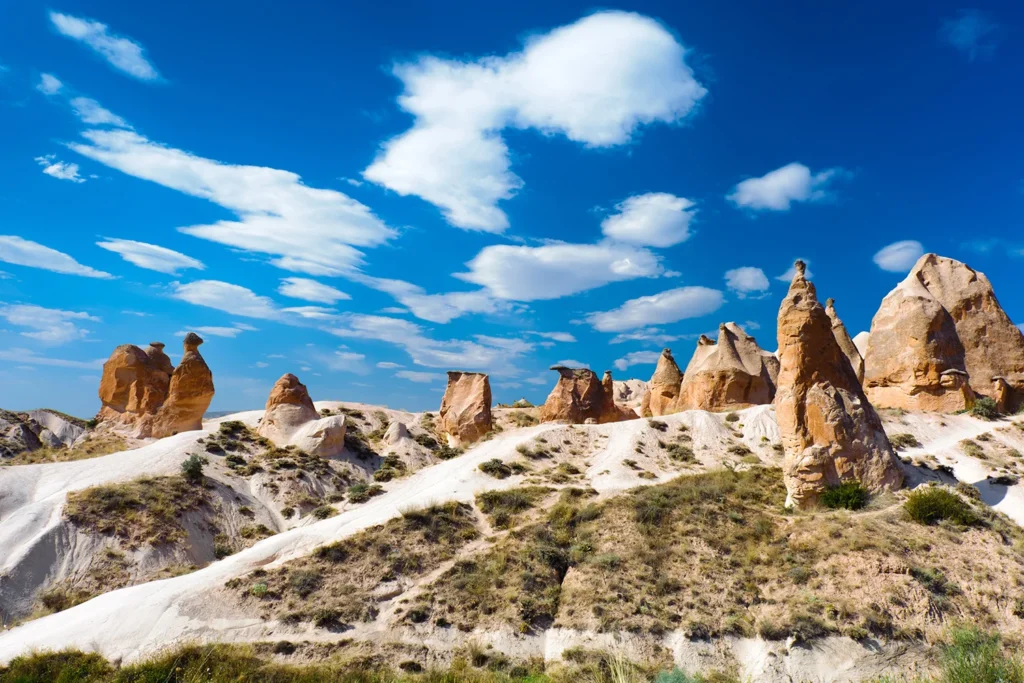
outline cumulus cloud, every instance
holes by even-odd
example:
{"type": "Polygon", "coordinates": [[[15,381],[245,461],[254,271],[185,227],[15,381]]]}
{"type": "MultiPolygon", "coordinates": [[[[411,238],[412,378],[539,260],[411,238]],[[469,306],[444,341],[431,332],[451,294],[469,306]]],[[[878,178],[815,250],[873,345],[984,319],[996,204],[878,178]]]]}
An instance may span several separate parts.
{"type": "Polygon", "coordinates": [[[11,235],[0,235],[0,261],[18,265],[43,269],[59,273],[104,279],[114,278],[111,274],[80,264],[75,259],[68,255],[35,242],[11,235]]]}
{"type": "Polygon", "coordinates": [[[638,351],[629,353],[625,356],[614,361],[614,365],[617,370],[624,371],[633,365],[650,364],[654,364],[658,362],[660,356],[660,352],[648,351],[638,351]]]}
{"type": "Polygon", "coordinates": [[[764,292],[769,289],[770,285],[768,279],[762,269],[748,266],[729,270],[724,275],[728,289],[734,292],[741,298],[764,292]]]}
{"type": "Polygon", "coordinates": [[[467,265],[470,272],[454,274],[460,279],[486,287],[496,298],[524,301],[556,299],[614,282],[661,275],[663,270],[659,257],[646,249],[618,243],[578,244],[556,242],[535,247],[511,245],[497,245],[485,247],[467,265]]]}
{"type": "Polygon", "coordinates": [[[956,17],[945,20],[940,27],[939,35],[942,40],[962,53],[971,62],[990,59],[994,54],[999,42],[998,26],[989,14],[976,9],[964,9],[956,17]]]}
{"type": "Polygon", "coordinates": [[[395,376],[401,378],[418,383],[430,383],[442,380],[444,376],[437,373],[403,370],[395,373],[395,376]]]}
{"type": "Polygon", "coordinates": [[[77,153],[123,172],[190,195],[206,199],[237,214],[238,220],[222,220],[212,224],[180,227],[181,232],[243,250],[271,255],[273,265],[286,270],[321,276],[341,276],[362,262],[362,253],[355,247],[374,247],[398,234],[380,220],[368,207],[338,191],[313,188],[305,185],[297,174],[273,168],[222,163],[154,142],[131,130],[107,130],[91,129],[81,133],[88,143],[73,143],[68,146],[77,153]]]}
{"type": "Polygon", "coordinates": [[[649,193],[630,197],[615,206],[617,212],[609,216],[601,223],[604,235],[617,241],[640,246],[661,247],[669,247],[685,241],[690,237],[689,225],[696,211],[694,202],[668,193],[649,193]]]}
{"type": "Polygon", "coordinates": [[[117,70],[140,80],[153,80],[159,77],[157,70],[146,58],[143,47],[132,39],[112,33],[107,25],[95,20],[86,19],[51,11],[49,17],[54,27],[60,34],[82,43],[98,54],[117,70]]]}
{"type": "Polygon", "coordinates": [[[597,330],[607,332],[618,332],[655,325],[672,323],[684,319],[699,317],[717,310],[724,302],[723,293],[718,290],[696,286],[689,286],[667,290],[654,295],[628,300],[618,308],[602,312],[597,312],[587,315],[587,321],[597,330]]]}
{"type": "Polygon", "coordinates": [[[175,275],[180,271],[186,269],[205,269],[205,265],[198,260],[176,251],[157,245],[125,239],[108,238],[95,244],[99,247],[118,254],[125,260],[139,267],[163,273],[175,275]]]}
{"type": "Polygon", "coordinates": [[[307,278],[291,277],[282,279],[278,291],[282,295],[314,302],[328,304],[333,304],[340,300],[352,299],[349,295],[335,288],[307,278]]]}
{"type": "Polygon", "coordinates": [[[923,245],[919,242],[914,240],[903,240],[888,245],[879,250],[873,257],[875,264],[885,271],[903,273],[908,272],[924,253],[923,245]]]}
{"type": "Polygon", "coordinates": [[[96,100],[84,97],[75,97],[69,101],[75,113],[84,123],[92,125],[107,125],[122,128],[130,128],[126,121],[100,105],[96,100]]]}
{"type": "Polygon", "coordinates": [[[828,198],[828,184],[841,173],[840,169],[829,169],[813,174],[807,166],[794,162],[768,173],[761,177],[747,179],[737,184],[734,190],[727,198],[737,206],[757,210],[767,210],[784,211],[789,210],[793,202],[813,202],[828,198]]]}
{"type": "Polygon", "coordinates": [[[89,330],[79,327],[76,321],[100,322],[100,319],[87,313],[45,308],[37,305],[0,305],[0,317],[6,320],[9,324],[27,328],[32,331],[23,331],[21,335],[49,344],[59,344],[86,339],[89,334],[89,330]]]}
{"type": "Polygon", "coordinates": [[[40,77],[40,81],[36,87],[37,90],[48,96],[53,95],[60,91],[63,87],[63,83],[59,79],[52,75],[44,72],[40,77]]]}
{"type": "Polygon", "coordinates": [[[394,73],[405,86],[398,105],[416,118],[410,129],[385,143],[374,162],[363,172],[364,178],[402,194],[418,196],[440,208],[450,224],[463,229],[500,233],[508,227],[508,219],[497,203],[512,197],[524,182],[510,170],[510,154],[501,132],[507,128],[534,129],[546,135],[560,135],[589,147],[608,147],[628,143],[639,126],[658,122],[675,123],[685,118],[706,93],[685,61],[686,50],[671,33],[654,20],[638,14],[614,11],[597,13],[530,39],[521,52],[464,62],[425,55],[414,62],[395,65],[394,73]]]}
{"type": "Polygon", "coordinates": [[[79,165],[74,163],[68,163],[56,160],[55,153],[34,158],[39,165],[43,167],[43,173],[55,178],[63,180],[67,180],[76,183],[83,183],[87,180],[79,175],[79,165]]]}

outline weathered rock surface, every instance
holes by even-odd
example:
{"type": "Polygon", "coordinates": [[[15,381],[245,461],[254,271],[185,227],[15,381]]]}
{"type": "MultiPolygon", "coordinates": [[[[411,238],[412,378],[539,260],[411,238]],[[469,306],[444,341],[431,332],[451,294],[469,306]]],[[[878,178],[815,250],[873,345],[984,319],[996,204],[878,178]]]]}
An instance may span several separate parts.
{"type": "Polygon", "coordinates": [[[636,378],[625,380],[614,380],[614,393],[616,404],[636,410],[639,410],[647,390],[647,382],[636,378]]]}
{"type": "Polygon", "coordinates": [[[692,409],[712,411],[730,410],[771,403],[775,395],[775,384],[780,364],[775,355],[762,349],[754,338],[733,322],[720,324],[717,342],[702,334],[684,374],[673,412],[692,409]]]}
{"type": "Polygon", "coordinates": [[[903,484],[903,473],[877,415],[864,393],[849,360],[835,339],[830,318],[817,300],[815,288],[805,277],[805,265],[798,261],[796,274],[779,311],[778,334],[780,368],[777,380],[776,414],[785,455],[783,468],[788,494],[786,504],[804,507],[813,505],[827,488],[849,481],[857,481],[870,491],[895,490],[903,484]]]}
{"type": "Polygon", "coordinates": [[[849,360],[859,381],[863,382],[864,374],[864,361],[860,351],[836,312],[833,297],[826,300],[826,312],[831,321],[833,333],[840,347],[849,360]]]}
{"type": "Polygon", "coordinates": [[[492,416],[491,412],[492,396],[488,375],[482,373],[449,371],[447,384],[440,408],[440,417],[437,428],[439,436],[447,441],[450,446],[466,446],[480,439],[492,429],[492,416]]]}
{"type": "Polygon", "coordinates": [[[664,348],[657,363],[655,371],[647,385],[647,391],[642,399],[641,408],[641,415],[648,417],[660,416],[679,412],[678,403],[683,376],[669,348],[664,348]]]}
{"type": "Polygon", "coordinates": [[[164,345],[154,341],[145,351],[136,346],[128,344],[117,347],[104,365],[98,394],[102,404],[97,418],[113,426],[129,430],[137,437],[162,437],[185,431],[200,429],[202,418],[214,395],[212,374],[198,350],[203,341],[197,334],[189,332],[183,341],[184,353],[180,364],[175,369],[163,351],[164,345]]]}
{"type": "Polygon", "coordinates": [[[13,412],[0,409],[0,457],[11,457],[19,453],[38,449],[46,446],[56,448],[73,446],[88,435],[84,423],[75,418],[71,418],[47,409],[34,410],[25,412],[13,412]]]}
{"type": "Polygon", "coordinates": [[[977,394],[1002,399],[1005,411],[1014,412],[1024,405],[1024,336],[1003,311],[987,278],[963,263],[933,254],[923,255],[904,280],[886,296],[873,320],[865,361],[864,383],[868,396],[876,405],[911,410],[954,412],[971,407],[977,394]]]}
{"type": "Polygon", "coordinates": [[[606,371],[603,380],[599,380],[596,374],[592,370],[584,368],[570,368],[563,366],[552,366],[551,370],[559,372],[559,379],[546,401],[540,408],[539,417],[540,422],[557,421],[564,421],[574,424],[583,424],[590,420],[596,423],[607,423],[636,418],[637,414],[633,410],[616,404],[614,396],[614,382],[610,371],[606,371]]]}
{"type": "Polygon", "coordinates": [[[280,447],[292,445],[312,455],[323,457],[335,456],[343,452],[346,426],[344,414],[320,418],[307,389],[294,374],[286,373],[275,384],[268,397],[264,415],[257,428],[257,433],[280,447]]]}

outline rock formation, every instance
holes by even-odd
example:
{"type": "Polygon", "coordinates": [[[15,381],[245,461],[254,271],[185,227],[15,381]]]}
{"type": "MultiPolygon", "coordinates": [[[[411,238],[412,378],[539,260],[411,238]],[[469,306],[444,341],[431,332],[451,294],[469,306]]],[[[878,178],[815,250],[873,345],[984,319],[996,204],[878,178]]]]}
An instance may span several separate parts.
{"type": "Polygon", "coordinates": [[[850,361],[859,381],[863,382],[864,374],[864,361],[860,351],[854,341],[850,336],[842,321],[838,316],[834,306],[834,298],[828,298],[826,302],[826,312],[831,321],[833,333],[839,346],[850,361]]]}
{"type": "Polygon", "coordinates": [[[614,394],[614,382],[610,371],[606,371],[603,380],[598,380],[597,376],[592,370],[585,368],[570,368],[563,366],[552,366],[551,369],[558,372],[560,376],[558,381],[539,411],[540,422],[557,421],[564,421],[575,424],[582,424],[590,420],[594,423],[605,423],[626,420],[638,417],[634,411],[615,403],[614,394]]]}
{"type": "Polygon", "coordinates": [[[823,490],[847,481],[857,481],[870,491],[893,490],[902,486],[903,474],[879,419],[864,393],[849,360],[834,337],[831,319],[817,300],[814,286],[805,277],[805,264],[798,260],[793,281],[779,311],[778,334],[780,368],[777,380],[776,412],[782,443],[785,449],[784,476],[788,494],[786,504],[804,507],[815,503],[823,490]]]}
{"type": "Polygon", "coordinates": [[[11,457],[25,451],[32,451],[44,447],[59,448],[73,446],[87,437],[87,431],[83,422],[65,415],[46,409],[35,410],[24,412],[12,412],[0,409],[0,457],[11,457]]]}
{"type": "Polygon", "coordinates": [[[635,379],[615,380],[614,383],[615,400],[618,405],[633,409],[635,413],[640,410],[644,397],[647,392],[647,381],[635,379]]]}
{"type": "Polygon", "coordinates": [[[103,404],[96,418],[117,428],[129,429],[137,437],[165,437],[179,432],[201,429],[203,415],[208,408],[214,394],[212,374],[198,350],[203,341],[197,334],[190,332],[185,337],[183,358],[177,368],[173,367],[160,342],[153,342],[145,351],[136,346],[128,344],[117,347],[104,365],[98,395],[103,404]]]}
{"type": "Polygon", "coordinates": [[[712,411],[729,410],[771,403],[775,395],[775,384],[780,362],[774,355],[760,348],[755,339],[733,322],[720,324],[717,343],[703,334],[698,341],[697,347],[685,371],[673,412],[692,409],[712,411]]]}
{"type": "Polygon", "coordinates": [[[438,433],[451,446],[466,446],[480,439],[492,429],[492,420],[491,409],[492,397],[488,375],[482,373],[449,371],[447,387],[440,406],[440,420],[438,426],[438,433]]]}
{"type": "Polygon", "coordinates": [[[873,320],[865,360],[865,387],[869,397],[878,406],[951,412],[971,407],[976,395],[992,396],[998,401],[1001,394],[1006,411],[1014,412],[1024,405],[1024,336],[1002,310],[986,277],[963,263],[927,253],[921,257],[904,280],[886,296],[873,320]]]}
{"type": "Polygon", "coordinates": [[[344,414],[320,418],[306,388],[295,375],[287,373],[276,382],[270,393],[265,408],[265,412],[256,431],[280,447],[293,445],[310,454],[322,457],[330,457],[338,455],[343,451],[346,426],[344,414]]]}
{"type": "Polygon", "coordinates": [[[678,412],[678,403],[681,385],[683,381],[683,374],[679,369],[670,349],[664,348],[657,363],[655,371],[648,383],[641,405],[641,415],[645,417],[660,416],[678,412]]]}

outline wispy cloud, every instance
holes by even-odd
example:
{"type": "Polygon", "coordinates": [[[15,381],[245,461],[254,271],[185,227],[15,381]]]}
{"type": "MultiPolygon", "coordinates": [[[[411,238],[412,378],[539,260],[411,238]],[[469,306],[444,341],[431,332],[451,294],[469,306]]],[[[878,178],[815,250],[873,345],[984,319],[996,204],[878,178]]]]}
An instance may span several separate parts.
{"type": "Polygon", "coordinates": [[[418,383],[430,383],[440,381],[445,377],[438,373],[403,370],[395,373],[395,376],[401,378],[418,383]]]}
{"type": "Polygon", "coordinates": [[[55,154],[44,155],[34,159],[39,165],[43,167],[43,173],[57,179],[70,181],[76,183],[83,183],[87,180],[79,175],[79,164],[65,162],[57,160],[55,154]]]}
{"type": "Polygon", "coordinates": [[[9,263],[48,270],[54,272],[95,278],[108,279],[115,277],[110,274],[78,263],[75,259],[68,255],[35,242],[11,235],[0,235],[0,260],[9,263]]]}
{"type": "Polygon", "coordinates": [[[125,260],[141,268],[174,275],[185,269],[205,269],[205,265],[200,261],[179,252],[153,244],[123,239],[109,238],[96,243],[99,247],[118,254],[125,260]]]}
{"type": "Polygon", "coordinates": [[[106,359],[102,358],[89,361],[70,360],[40,356],[34,351],[22,348],[13,348],[5,350],[0,350],[0,360],[31,365],[41,365],[88,369],[94,369],[101,368],[106,359]]]}
{"type": "Polygon", "coordinates": [[[59,344],[86,339],[90,333],[89,330],[79,327],[77,323],[81,321],[100,322],[100,319],[87,313],[47,308],[35,305],[4,305],[0,302],[0,317],[13,325],[30,329],[19,334],[49,344],[59,344]]]}
{"type": "Polygon", "coordinates": [[[998,25],[988,14],[976,9],[964,9],[954,18],[946,19],[942,24],[939,31],[940,38],[966,56],[969,61],[973,62],[992,58],[999,43],[998,25]]]}
{"type": "Polygon", "coordinates": [[[40,75],[40,80],[36,87],[37,90],[48,96],[58,93],[63,87],[63,83],[56,77],[51,74],[45,73],[40,75]]]}
{"type": "Polygon", "coordinates": [[[335,288],[307,278],[292,277],[282,279],[278,291],[281,295],[318,303],[333,304],[340,300],[349,300],[351,296],[335,288]]]}
{"type": "Polygon", "coordinates": [[[628,330],[676,322],[685,319],[699,317],[710,313],[721,307],[724,302],[724,297],[721,291],[703,287],[690,286],[667,290],[654,295],[641,297],[629,300],[617,308],[607,311],[591,313],[587,317],[587,321],[597,330],[607,332],[622,332],[628,330]]]}
{"type": "Polygon", "coordinates": [[[920,242],[913,240],[903,240],[885,246],[874,255],[873,260],[877,266],[883,270],[891,272],[904,273],[909,271],[924,253],[924,248],[920,242]]]}
{"type": "Polygon", "coordinates": [[[116,69],[139,80],[154,80],[159,78],[159,73],[146,57],[143,46],[130,38],[112,33],[107,25],[98,21],[77,17],[56,12],[50,12],[49,17],[54,27],[60,34],[82,43],[98,54],[116,69]]]}
{"type": "Polygon", "coordinates": [[[650,364],[654,364],[658,362],[660,356],[660,352],[650,351],[638,351],[629,353],[625,356],[614,361],[614,365],[617,370],[624,371],[633,365],[650,364]]]}

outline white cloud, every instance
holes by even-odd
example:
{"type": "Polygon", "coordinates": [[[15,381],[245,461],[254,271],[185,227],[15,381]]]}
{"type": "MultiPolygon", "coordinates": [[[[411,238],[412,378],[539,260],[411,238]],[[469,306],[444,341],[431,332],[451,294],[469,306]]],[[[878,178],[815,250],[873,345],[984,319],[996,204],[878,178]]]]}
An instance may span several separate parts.
{"type": "Polygon", "coordinates": [[[654,344],[662,346],[675,341],[681,338],[680,336],[667,334],[662,329],[656,328],[645,328],[629,332],[623,332],[618,334],[610,340],[610,344],[617,344],[632,341],[637,341],[654,344]]]}
{"type": "Polygon", "coordinates": [[[683,319],[699,317],[717,310],[724,302],[723,293],[718,290],[702,287],[691,286],[667,290],[654,295],[641,297],[627,301],[619,307],[608,311],[591,313],[587,317],[587,321],[597,330],[607,332],[618,332],[652,325],[672,323],[683,319]]]}
{"type": "Polygon", "coordinates": [[[87,180],[79,175],[79,168],[78,164],[72,163],[68,163],[56,160],[56,154],[44,155],[34,159],[39,165],[43,167],[43,173],[58,179],[71,181],[77,183],[83,183],[87,180]]]}
{"type": "Polygon", "coordinates": [[[762,269],[748,266],[729,270],[724,275],[728,289],[736,293],[739,298],[745,298],[752,293],[759,293],[768,290],[770,286],[769,281],[762,269]]]}
{"type": "Polygon", "coordinates": [[[0,318],[5,318],[9,324],[34,330],[29,332],[21,332],[22,336],[31,338],[50,344],[59,344],[86,339],[90,331],[77,326],[76,321],[100,322],[99,318],[92,316],[87,313],[45,308],[37,305],[0,305],[0,318]]]}
{"type": "Polygon", "coordinates": [[[747,332],[759,330],[761,326],[757,321],[747,320],[742,324],[742,328],[747,332]]]}
{"type": "Polygon", "coordinates": [[[689,225],[696,212],[695,203],[690,200],[665,193],[649,193],[630,197],[616,206],[617,213],[608,216],[602,223],[603,235],[618,241],[640,246],[661,247],[669,247],[685,241],[690,237],[689,225]]]}
{"type": "Polygon", "coordinates": [[[0,261],[18,265],[43,269],[59,273],[104,279],[114,278],[111,274],[80,264],[75,259],[68,255],[45,246],[13,235],[0,235],[0,261]]]}
{"type": "Polygon", "coordinates": [[[874,255],[873,260],[882,270],[893,272],[904,273],[909,271],[924,253],[923,245],[919,242],[914,240],[903,240],[885,246],[874,255]]]}
{"type": "Polygon", "coordinates": [[[63,88],[63,84],[59,79],[52,75],[44,72],[40,77],[40,81],[35,88],[47,96],[55,94],[63,88]]]}
{"type": "Polygon", "coordinates": [[[376,365],[377,368],[386,369],[394,369],[403,368],[404,366],[400,364],[391,362],[378,362],[376,365]]]}
{"type": "Polygon", "coordinates": [[[196,332],[201,335],[222,337],[229,338],[235,338],[244,331],[250,331],[254,329],[248,326],[237,324],[233,327],[217,326],[195,326],[176,332],[174,336],[183,337],[190,331],[196,332]]]}
{"type": "MultiPolygon", "coordinates": [[[[796,275],[796,266],[791,264],[786,271],[774,278],[777,280],[789,284],[796,275]]],[[[805,277],[811,280],[814,276],[810,268],[811,260],[800,257],[802,258],[794,259],[793,261],[799,260],[803,261],[806,265],[805,277]]]]}
{"type": "Polygon", "coordinates": [[[813,174],[807,166],[794,162],[768,173],[761,177],[748,179],[737,184],[733,192],[726,197],[737,206],[758,210],[787,211],[793,202],[810,202],[819,201],[828,197],[827,187],[830,181],[841,173],[840,169],[829,169],[813,174]]]}
{"type": "Polygon", "coordinates": [[[107,25],[94,20],[81,18],[50,11],[49,17],[53,25],[59,33],[84,44],[96,52],[115,68],[132,77],[142,80],[153,80],[159,77],[157,70],[146,58],[143,47],[132,39],[111,33],[107,25]]]}
{"type": "Polygon", "coordinates": [[[122,128],[130,128],[126,121],[103,107],[96,101],[92,99],[84,97],[76,97],[71,100],[70,103],[76,114],[84,123],[92,125],[109,125],[122,128]]]}
{"type": "Polygon", "coordinates": [[[578,361],[570,359],[560,360],[555,363],[554,366],[560,366],[577,369],[582,369],[589,368],[588,364],[578,361]]]}
{"type": "Polygon", "coordinates": [[[340,300],[352,299],[349,295],[335,288],[307,278],[291,277],[282,279],[278,291],[282,295],[314,302],[329,304],[333,304],[340,300]]]}
{"type": "MultiPolygon", "coordinates": [[[[359,375],[364,375],[369,374],[370,370],[365,363],[365,355],[350,351],[338,350],[327,356],[320,357],[329,370],[334,371],[346,372],[359,375]]],[[[303,368],[303,371],[309,372],[311,368],[303,368]]]]}
{"type": "Polygon", "coordinates": [[[265,362],[261,361],[257,361],[254,365],[258,368],[262,369],[270,366],[269,365],[269,364],[265,362]]]}
{"type": "Polygon", "coordinates": [[[531,352],[534,348],[534,344],[518,339],[479,335],[474,335],[474,339],[482,344],[500,349],[504,349],[516,354],[525,354],[531,352]]]}
{"type": "Polygon", "coordinates": [[[131,240],[112,238],[108,238],[103,241],[97,242],[97,246],[120,255],[123,259],[139,267],[163,273],[175,275],[182,269],[205,269],[205,265],[198,260],[173,250],[156,245],[131,240]]]}
{"type": "Polygon", "coordinates": [[[256,294],[245,287],[221,281],[209,280],[201,280],[188,283],[172,283],[172,297],[190,303],[211,308],[246,317],[273,320],[281,319],[282,312],[270,298],[256,294]]]}
{"type": "Polygon", "coordinates": [[[498,301],[484,290],[430,294],[420,286],[401,280],[374,277],[363,273],[351,273],[346,276],[356,282],[391,295],[409,310],[391,307],[381,311],[387,313],[405,313],[410,312],[417,317],[431,322],[446,323],[467,313],[479,313],[488,314],[506,310],[509,306],[504,302],[498,301]]]}
{"type": "Polygon", "coordinates": [[[443,376],[437,373],[403,370],[396,373],[394,376],[418,383],[431,383],[443,379],[443,376]]]}
{"type": "Polygon", "coordinates": [[[527,383],[535,385],[547,385],[551,383],[552,379],[550,375],[545,374],[542,374],[527,378],[524,381],[527,383]]]}
{"type": "Polygon", "coordinates": [[[32,350],[19,348],[0,350],[0,360],[33,365],[41,365],[88,369],[100,368],[106,360],[106,357],[89,361],[79,361],[53,358],[41,356],[32,350]]]}
{"type": "Polygon", "coordinates": [[[186,194],[206,199],[235,213],[239,220],[222,220],[212,224],[181,227],[182,232],[240,249],[274,256],[272,264],[286,270],[321,276],[341,276],[362,262],[362,253],[354,247],[372,247],[383,243],[398,234],[383,223],[369,208],[340,192],[305,186],[297,174],[267,167],[228,164],[198,156],[153,142],[131,130],[93,130],[82,132],[88,143],[73,143],[68,146],[77,153],[133,176],[154,182],[186,194]]]}
{"type": "Polygon", "coordinates": [[[1020,329],[1023,334],[1024,332],[1024,323],[1017,325],[1018,329],[1020,329]]]}
{"type": "Polygon", "coordinates": [[[594,244],[572,244],[558,242],[536,247],[505,245],[486,246],[468,265],[470,272],[454,274],[458,278],[486,287],[495,297],[521,301],[556,299],[613,282],[660,275],[663,270],[658,256],[646,249],[610,242],[594,244]]]}
{"type": "Polygon", "coordinates": [[[657,363],[660,357],[660,352],[648,351],[632,352],[621,358],[617,359],[614,363],[615,368],[621,371],[624,371],[631,366],[645,364],[653,364],[657,363]]]}
{"type": "Polygon", "coordinates": [[[573,343],[577,341],[575,337],[571,334],[566,332],[545,332],[529,331],[527,334],[533,335],[556,342],[569,343],[573,343]]]}
{"type": "Polygon", "coordinates": [[[614,11],[597,13],[530,39],[521,52],[467,62],[426,56],[415,62],[396,65],[393,71],[405,87],[398,104],[416,118],[411,129],[386,142],[374,162],[362,173],[366,179],[406,195],[416,195],[439,207],[450,224],[465,229],[499,233],[508,227],[508,217],[496,204],[512,197],[524,182],[510,170],[509,150],[500,132],[507,128],[535,129],[547,135],[561,135],[590,147],[606,147],[628,143],[639,126],[656,122],[677,123],[687,116],[706,92],[685,62],[686,49],[660,23],[639,14],[614,11]]]}
{"type": "Polygon", "coordinates": [[[974,9],[966,9],[960,11],[959,15],[955,18],[945,20],[941,26],[939,33],[941,39],[965,55],[969,61],[984,60],[992,57],[999,43],[998,26],[989,15],[984,12],[974,9]]]}

